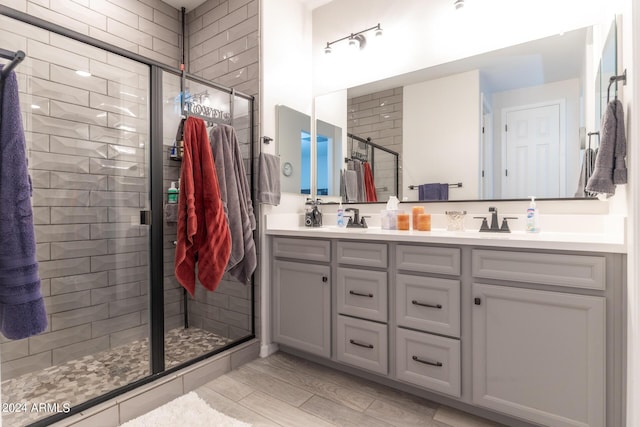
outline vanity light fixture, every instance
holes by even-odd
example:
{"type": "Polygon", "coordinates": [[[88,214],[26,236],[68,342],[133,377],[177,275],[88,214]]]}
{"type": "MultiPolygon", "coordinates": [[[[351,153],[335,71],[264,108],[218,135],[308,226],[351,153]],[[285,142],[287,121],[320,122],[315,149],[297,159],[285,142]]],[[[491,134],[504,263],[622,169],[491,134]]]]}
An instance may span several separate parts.
{"type": "Polygon", "coordinates": [[[328,54],[332,52],[332,45],[339,42],[344,40],[348,40],[349,47],[358,50],[362,50],[366,46],[367,40],[364,33],[370,31],[374,31],[374,35],[377,37],[382,35],[383,31],[379,23],[377,25],[358,32],[349,34],[349,35],[327,43],[324,49],[325,54],[328,54]]]}

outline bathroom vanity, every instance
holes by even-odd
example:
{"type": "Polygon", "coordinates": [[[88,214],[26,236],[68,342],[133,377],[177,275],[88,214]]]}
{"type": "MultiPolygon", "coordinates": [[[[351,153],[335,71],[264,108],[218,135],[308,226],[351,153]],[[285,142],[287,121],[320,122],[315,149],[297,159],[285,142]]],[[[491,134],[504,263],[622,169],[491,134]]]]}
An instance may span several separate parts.
{"type": "Polygon", "coordinates": [[[511,425],[582,426],[597,427],[623,425],[623,389],[626,255],[624,245],[604,237],[555,234],[490,236],[476,232],[403,232],[374,229],[356,231],[331,228],[313,229],[293,227],[267,230],[271,242],[272,340],[284,349],[343,370],[482,415],[501,414],[510,418],[496,418],[511,425]]]}

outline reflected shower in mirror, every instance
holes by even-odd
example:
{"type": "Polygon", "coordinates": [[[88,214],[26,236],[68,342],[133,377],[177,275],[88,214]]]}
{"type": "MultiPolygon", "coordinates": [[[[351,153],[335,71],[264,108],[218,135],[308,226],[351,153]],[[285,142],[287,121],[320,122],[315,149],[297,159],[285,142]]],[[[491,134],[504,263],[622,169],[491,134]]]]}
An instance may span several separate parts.
{"type": "MultiPolygon", "coordinates": [[[[593,93],[598,63],[591,58],[600,58],[603,45],[610,46],[609,51],[615,51],[615,38],[599,45],[594,44],[594,27],[586,27],[406,74],[316,97],[316,116],[321,117],[328,111],[347,111],[343,119],[333,121],[346,128],[347,132],[363,138],[371,137],[376,143],[399,153],[399,198],[407,200],[419,200],[418,185],[434,183],[463,183],[449,191],[448,200],[524,199],[531,195],[541,198],[563,198],[586,197],[577,194],[586,134],[599,127],[593,123],[599,107],[600,93],[593,93]]],[[[611,65],[611,55],[604,54],[602,60],[611,65]]],[[[601,76],[606,78],[603,64],[601,76]]],[[[612,67],[615,74],[615,53],[612,67]]]]}
{"type": "Polygon", "coordinates": [[[281,159],[281,175],[280,179],[282,192],[301,194],[311,194],[311,120],[310,116],[282,105],[276,105],[277,127],[276,149],[281,159]]]}

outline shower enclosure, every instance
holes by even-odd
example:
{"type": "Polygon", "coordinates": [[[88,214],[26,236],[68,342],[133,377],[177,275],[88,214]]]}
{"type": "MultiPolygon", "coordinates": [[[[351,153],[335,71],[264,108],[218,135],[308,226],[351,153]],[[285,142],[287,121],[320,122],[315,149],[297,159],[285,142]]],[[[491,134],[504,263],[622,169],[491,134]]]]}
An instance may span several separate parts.
{"type": "Polygon", "coordinates": [[[44,333],[20,341],[0,340],[2,402],[51,405],[45,411],[2,411],[3,426],[43,425],[80,411],[165,374],[254,337],[253,284],[242,284],[226,276],[213,294],[199,285],[194,299],[186,295],[172,273],[177,224],[165,221],[164,212],[169,184],[179,179],[180,163],[171,157],[184,96],[227,114],[239,137],[247,171],[252,171],[253,122],[253,98],[193,76],[183,77],[175,70],[52,25],[45,27],[0,14],[0,48],[26,52],[26,59],[16,68],[33,188],[33,208],[40,277],[50,325],[44,333]]]}

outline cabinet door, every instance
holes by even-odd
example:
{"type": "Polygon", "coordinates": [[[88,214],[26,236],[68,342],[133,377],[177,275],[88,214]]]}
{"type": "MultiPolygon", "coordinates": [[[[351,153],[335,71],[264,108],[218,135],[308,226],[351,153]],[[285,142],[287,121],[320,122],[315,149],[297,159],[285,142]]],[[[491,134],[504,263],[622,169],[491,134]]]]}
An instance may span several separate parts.
{"type": "Polygon", "coordinates": [[[274,341],[311,353],[329,358],[331,351],[330,344],[330,266],[275,260],[274,265],[273,298],[274,302],[274,341]]]}
{"type": "Polygon", "coordinates": [[[605,298],[478,284],[473,284],[473,400],[475,404],[551,427],[605,426],[605,298]]]}

